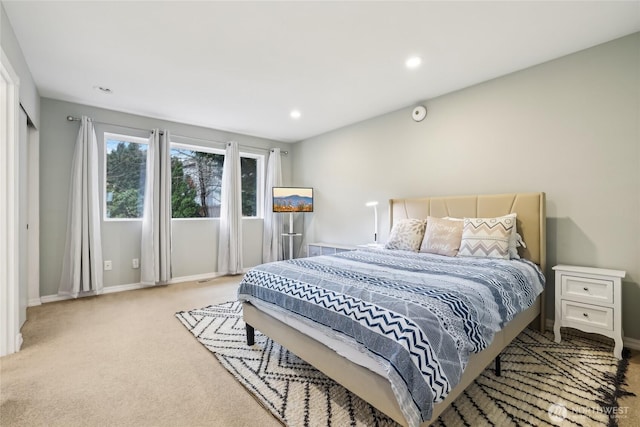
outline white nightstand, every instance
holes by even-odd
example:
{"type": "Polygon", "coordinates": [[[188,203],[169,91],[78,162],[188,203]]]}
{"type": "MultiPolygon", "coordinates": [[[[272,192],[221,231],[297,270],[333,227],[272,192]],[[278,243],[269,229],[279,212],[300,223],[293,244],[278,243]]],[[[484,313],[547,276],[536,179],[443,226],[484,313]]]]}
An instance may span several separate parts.
{"type": "Polygon", "coordinates": [[[560,327],[570,327],[591,333],[597,333],[611,338],[615,340],[614,354],[618,359],[622,359],[622,326],[621,279],[625,277],[626,271],[565,265],[558,265],[553,267],[555,271],[555,322],[554,326],[555,342],[561,342],[560,327]]]}
{"type": "Polygon", "coordinates": [[[380,249],[384,249],[385,245],[384,243],[368,243],[366,244],[360,244],[356,246],[359,248],[367,248],[380,249]]]}
{"type": "Polygon", "coordinates": [[[309,243],[307,247],[307,254],[309,257],[323,255],[328,255],[337,253],[345,251],[351,251],[356,249],[355,246],[349,245],[326,243],[309,243]]]}

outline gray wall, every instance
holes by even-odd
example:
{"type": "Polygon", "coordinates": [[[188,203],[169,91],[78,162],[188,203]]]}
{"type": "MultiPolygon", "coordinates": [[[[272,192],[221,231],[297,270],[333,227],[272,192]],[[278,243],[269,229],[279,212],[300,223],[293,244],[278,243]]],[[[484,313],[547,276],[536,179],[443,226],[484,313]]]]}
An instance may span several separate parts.
{"type": "MultiPolygon", "coordinates": [[[[241,148],[259,154],[267,154],[267,149],[277,146],[289,151],[289,144],[248,136],[170,122],[51,99],[41,98],[40,177],[40,216],[41,226],[40,265],[41,270],[40,295],[45,296],[57,294],[65,245],[70,173],[73,151],[79,126],[79,122],[70,122],[66,120],[67,115],[79,116],[86,115],[98,122],[114,123],[120,126],[95,123],[98,142],[102,146],[103,131],[148,137],[148,131],[129,129],[125,126],[146,129],[158,128],[167,129],[176,135],[220,141],[236,140],[242,147],[256,147],[252,149],[241,148]]],[[[172,265],[174,278],[194,276],[213,273],[217,271],[218,219],[186,219],[172,221],[172,265]]],[[[114,270],[105,272],[105,287],[139,283],[139,270],[131,267],[132,258],[140,258],[141,221],[102,221],[103,256],[105,260],[112,260],[114,270]]],[[[244,219],[243,223],[244,243],[244,266],[249,267],[261,263],[262,251],[262,219],[244,219]]],[[[283,180],[290,181],[290,156],[282,156],[283,180]]]]}
{"type": "Polygon", "coordinates": [[[39,129],[40,121],[40,97],[30,71],[28,67],[9,20],[4,9],[4,5],[0,4],[0,45],[7,56],[14,70],[20,76],[20,102],[35,127],[39,129]]]}
{"type": "Polygon", "coordinates": [[[640,33],[424,102],[429,112],[424,122],[414,123],[410,116],[410,107],[297,143],[294,150],[294,183],[316,188],[316,213],[306,215],[306,242],[317,241],[354,244],[372,241],[373,212],[364,205],[369,200],[380,200],[382,240],[388,235],[388,214],[384,206],[389,198],[398,197],[541,191],[547,193],[548,271],[548,317],[553,318],[553,280],[550,267],[559,263],[593,266],[626,270],[628,275],[623,284],[623,323],[625,336],[640,339],[640,130],[640,33]]]}

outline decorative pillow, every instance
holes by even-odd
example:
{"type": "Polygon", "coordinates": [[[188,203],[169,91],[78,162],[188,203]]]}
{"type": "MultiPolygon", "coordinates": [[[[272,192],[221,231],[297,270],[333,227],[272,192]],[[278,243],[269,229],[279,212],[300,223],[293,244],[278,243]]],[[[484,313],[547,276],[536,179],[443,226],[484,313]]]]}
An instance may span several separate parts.
{"type": "Polygon", "coordinates": [[[395,223],[391,231],[389,239],[385,245],[385,249],[390,249],[414,251],[418,251],[419,248],[424,236],[426,224],[425,225],[425,220],[417,219],[404,219],[395,223]]]}
{"type": "Polygon", "coordinates": [[[521,236],[517,232],[517,220],[516,222],[517,214],[515,213],[511,213],[500,218],[507,218],[505,217],[513,218],[514,221],[512,231],[509,240],[509,259],[520,259],[517,247],[521,246],[520,242],[523,242],[521,236]]]}
{"type": "Polygon", "coordinates": [[[509,253],[510,259],[520,259],[517,248],[520,247],[526,248],[526,245],[523,240],[521,235],[517,232],[512,232],[512,235],[510,239],[509,246],[509,253]]]}
{"type": "Polygon", "coordinates": [[[463,229],[463,222],[459,221],[428,216],[427,221],[425,235],[420,248],[420,252],[433,253],[448,256],[456,256],[460,247],[463,229]]]}
{"type": "Polygon", "coordinates": [[[457,255],[466,256],[485,257],[509,259],[509,243],[516,221],[515,214],[494,218],[465,218],[460,249],[457,255]]]}

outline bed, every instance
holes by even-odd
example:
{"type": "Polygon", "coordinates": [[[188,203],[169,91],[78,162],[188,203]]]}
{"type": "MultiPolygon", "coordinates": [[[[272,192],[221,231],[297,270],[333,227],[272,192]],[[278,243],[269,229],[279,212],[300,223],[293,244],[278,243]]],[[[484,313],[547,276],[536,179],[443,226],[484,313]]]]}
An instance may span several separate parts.
{"type": "MultiPolygon", "coordinates": [[[[381,366],[386,359],[381,357],[381,350],[373,345],[363,357],[356,357],[363,352],[362,344],[353,352],[340,346],[345,343],[358,347],[357,340],[341,338],[342,333],[330,334],[326,327],[313,328],[311,322],[302,315],[288,314],[286,309],[247,294],[247,287],[253,287],[253,282],[265,267],[260,266],[246,274],[238,296],[243,302],[243,314],[247,329],[247,343],[252,344],[254,328],[259,330],[389,416],[402,425],[427,425],[439,415],[488,365],[498,358],[500,353],[524,328],[538,320],[535,324],[539,329],[544,330],[544,292],[531,298],[532,305],[509,318],[493,334],[487,345],[461,362],[462,370],[456,381],[449,385],[438,402],[422,413],[422,418],[417,422],[416,414],[407,409],[406,399],[399,398],[398,380],[389,375],[389,366],[381,366]]],[[[537,267],[540,274],[545,271],[545,193],[514,193],[512,194],[392,199],[389,204],[390,227],[404,220],[415,218],[493,218],[515,213],[517,217],[517,229],[526,244],[517,251],[523,260],[520,264],[531,264],[537,267]]],[[[389,254],[364,250],[342,255],[341,263],[354,263],[363,258],[383,265],[389,254]]],[[[399,255],[402,264],[419,263],[417,256],[400,250],[399,255]]],[[[324,268],[332,268],[333,258],[306,264],[320,265],[327,264],[324,268]]],[[[271,263],[267,268],[278,269],[280,265],[271,263]]],[[[304,260],[295,261],[303,268],[304,260]]],[[[476,264],[483,264],[482,259],[477,259],[476,264]]],[[[435,260],[441,262],[436,255],[435,260]]]]}

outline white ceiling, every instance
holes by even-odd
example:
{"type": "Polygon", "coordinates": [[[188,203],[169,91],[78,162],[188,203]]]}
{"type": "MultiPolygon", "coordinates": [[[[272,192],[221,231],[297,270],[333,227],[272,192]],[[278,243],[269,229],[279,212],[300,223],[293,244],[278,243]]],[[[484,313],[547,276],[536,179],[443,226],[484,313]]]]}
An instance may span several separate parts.
{"type": "Polygon", "coordinates": [[[390,1],[364,2],[232,2],[128,1],[114,2],[2,1],[41,96],[288,142],[302,140],[342,126],[422,102],[437,96],[636,32],[640,30],[640,0],[623,2],[603,1],[402,2],[390,1]],[[421,55],[423,65],[417,70],[406,70],[404,62],[410,55],[421,55]],[[295,121],[288,116],[292,109],[299,109],[303,116],[295,121]],[[93,87],[106,86],[114,92],[105,96],[93,87]]]}

